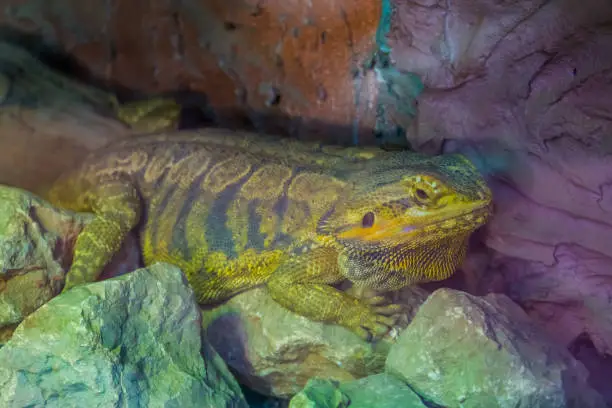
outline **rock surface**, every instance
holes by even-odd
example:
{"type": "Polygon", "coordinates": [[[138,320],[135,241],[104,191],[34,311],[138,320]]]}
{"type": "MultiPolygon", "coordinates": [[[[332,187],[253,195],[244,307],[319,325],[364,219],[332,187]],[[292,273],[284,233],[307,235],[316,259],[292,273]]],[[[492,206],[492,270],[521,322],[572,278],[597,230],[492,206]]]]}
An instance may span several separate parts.
{"type": "MultiPolygon", "coordinates": [[[[59,293],[63,285],[65,273],[71,262],[73,248],[76,237],[81,230],[92,218],[90,214],[80,214],[58,209],[36,196],[21,189],[0,185],[0,329],[10,330],[27,316],[59,293]]],[[[105,270],[101,278],[121,274],[136,268],[139,261],[134,239],[130,237],[105,270]]],[[[9,337],[6,331],[0,338],[0,345],[9,337]]]]}
{"type": "MultiPolygon", "coordinates": [[[[302,389],[310,378],[316,376],[342,381],[347,381],[382,372],[385,358],[396,332],[392,331],[384,340],[374,344],[366,342],[345,328],[311,321],[285,309],[272,300],[263,287],[237,295],[217,308],[203,312],[207,339],[223,358],[241,382],[263,394],[289,398],[302,389]]],[[[420,304],[426,297],[426,292],[417,288],[410,288],[399,294],[395,301],[409,306],[405,317],[400,324],[405,327],[420,304]]]]}
{"type": "Polygon", "coordinates": [[[438,144],[452,139],[458,145],[470,144],[477,147],[490,168],[500,165],[494,156],[500,151],[513,158],[491,179],[497,211],[488,226],[485,239],[492,255],[478,293],[503,292],[522,305],[565,346],[585,331],[590,336],[601,353],[609,353],[612,348],[612,332],[607,310],[612,290],[612,215],[609,187],[612,183],[612,105],[608,102],[612,89],[612,31],[609,24],[612,19],[612,3],[605,0],[519,1],[508,4],[497,1],[459,1],[436,4],[430,1],[398,2],[390,44],[398,68],[422,75],[426,88],[419,100],[419,113],[417,131],[410,136],[415,145],[438,144]]]}
{"type": "Polygon", "coordinates": [[[121,277],[78,287],[55,298],[32,314],[17,328],[12,338],[0,351],[0,405],[4,407],[42,406],[72,407],[83,406],[117,407],[138,406],[161,407],[175,406],[186,407],[247,407],[239,387],[221,359],[202,338],[201,315],[193,294],[180,270],[170,265],[157,264],[121,277]]]}
{"type": "Polygon", "coordinates": [[[24,188],[38,193],[44,191],[60,173],[76,163],[86,153],[114,139],[127,136],[132,131],[125,125],[112,117],[111,95],[93,87],[86,86],[53,71],[36,59],[26,50],[6,42],[0,37],[0,128],[3,134],[0,138],[0,183],[24,188]]]}
{"type": "Polygon", "coordinates": [[[135,91],[141,93],[179,92],[187,95],[185,101],[206,112],[219,125],[233,127],[243,122],[260,131],[290,133],[296,137],[329,139],[331,133],[337,141],[349,142],[354,139],[373,142],[372,128],[389,126],[410,127],[414,117],[414,95],[423,90],[420,79],[380,62],[380,69],[372,69],[372,55],[379,47],[375,40],[383,38],[378,26],[382,13],[388,13],[388,4],[380,2],[361,3],[355,0],[344,0],[341,5],[322,0],[293,2],[291,6],[277,0],[262,2],[243,1],[232,3],[216,0],[197,0],[174,3],[161,0],[118,3],[111,8],[102,0],[90,1],[86,7],[74,0],[60,0],[53,3],[6,0],[0,22],[38,37],[36,42],[56,46],[72,56],[90,71],[92,76],[128,95],[135,91]]]}
{"type": "Polygon", "coordinates": [[[450,289],[439,289],[432,294],[421,307],[410,325],[400,336],[388,355],[386,363],[386,372],[401,378],[423,398],[445,407],[488,407],[492,408],[517,407],[605,407],[604,399],[587,384],[588,373],[582,364],[573,358],[567,350],[553,343],[551,338],[513,302],[507,296],[490,294],[485,297],[478,297],[450,289]]]}
{"type": "Polygon", "coordinates": [[[425,408],[426,406],[418,395],[411,390],[407,385],[400,380],[390,375],[383,373],[340,384],[329,380],[311,379],[303,390],[291,399],[289,408],[399,408],[425,408]]]}
{"type": "Polygon", "coordinates": [[[71,259],[70,251],[76,236],[89,218],[85,215],[80,215],[56,209],[45,201],[23,190],[0,185],[0,327],[18,324],[25,317],[59,293],[65,274],[64,269],[71,259]]]}

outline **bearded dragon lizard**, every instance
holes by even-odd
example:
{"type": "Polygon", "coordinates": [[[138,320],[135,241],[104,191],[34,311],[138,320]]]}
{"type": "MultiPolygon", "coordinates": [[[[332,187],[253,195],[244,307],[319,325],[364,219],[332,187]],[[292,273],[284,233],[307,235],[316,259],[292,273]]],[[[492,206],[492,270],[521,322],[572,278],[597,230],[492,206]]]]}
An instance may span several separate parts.
{"type": "Polygon", "coordinates": [[[85,158],[80,167],[60,177],[48,193],[49,201],[60,207],[97,215],[77,237],[73,261],[66,277],[64,291],[96,279],[131,230],[138,230],[145,265],[164,261],[181,267],[201,304],[214,304],[253,287],[265,285],[272,298],[283,307],[312,320],[344,326],[367,340],[386,334],[401,306],[384,303],[379,295],[367,301],[350,296],[332,286],[348,278],[355,285],[377,290],[395,290],[407,285],[448,278],[463,260],[471,233],[486,222],[490,213],[491,192],[473,165],[462,155],[429,156],[407,151],[388,152],[374,148],[339,148],[210,129],[147,135],[115,142],[85,158]]]}

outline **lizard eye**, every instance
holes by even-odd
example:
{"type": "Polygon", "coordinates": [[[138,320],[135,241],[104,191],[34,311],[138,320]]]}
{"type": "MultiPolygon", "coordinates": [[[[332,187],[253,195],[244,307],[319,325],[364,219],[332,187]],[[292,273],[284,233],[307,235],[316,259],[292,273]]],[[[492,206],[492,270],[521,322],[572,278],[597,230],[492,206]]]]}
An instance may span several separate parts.
{"type": "Polygon", "coordinates": [[[415,192],[417,197],[422,200],[427,200],[429,197],[426,191],[422,189],[416,189],[416,191],[415,192]]]}
{"type": "Polygon", "coordinates": [[[362,220],[362,226],[365,228],[369,228],[373,226],[374,224],[375,216],[373,212],[367,212],[364,216],[362,220]]]}

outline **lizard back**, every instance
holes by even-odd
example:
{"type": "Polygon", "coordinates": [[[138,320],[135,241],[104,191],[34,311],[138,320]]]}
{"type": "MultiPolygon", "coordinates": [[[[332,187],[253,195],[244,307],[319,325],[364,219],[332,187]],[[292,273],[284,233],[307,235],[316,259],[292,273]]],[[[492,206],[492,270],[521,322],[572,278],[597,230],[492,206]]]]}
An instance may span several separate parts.
{"type": "Polygon", "coordinates": [[[183,267],[194,269],[193,261],[202,262],[213,254],[226,261],[239,259],[243,254],[268,252],[276,258],[301,249],[301,245],[308,245],[315,234],[317,223],[352,187],[330,170],[366,159],[349,157],[322,151],[317,145],[263,140],[256,141],[240,137],[226,138],[187,135],[183,132],[171,135],[152,135],[116,142],[86,157],[82,165],[58,181],[52,195],[55,204],[78,211],[90,211],[86,193],[102,183],[121,179],[135,186],[140,194],[143,212],[138,228],[146,262],[180,260],[183,267]]]}

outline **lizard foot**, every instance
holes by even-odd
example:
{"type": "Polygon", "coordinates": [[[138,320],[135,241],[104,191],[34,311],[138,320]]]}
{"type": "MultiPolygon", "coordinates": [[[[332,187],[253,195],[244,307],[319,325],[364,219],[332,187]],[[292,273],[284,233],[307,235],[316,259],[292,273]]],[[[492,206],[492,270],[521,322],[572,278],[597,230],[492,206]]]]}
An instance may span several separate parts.
{"type": "Polygon", "coordinates": [[[390,328],[396,323],[401,314],[404,310],[403,306],[399,304],[388,304],[387,299],[383,296],[376,296],[371,298],[361,299],[359,308],[349,321],[347,321],[346,327],[351,330],[366,341],[371,341],[379,339],[389,332],[390,328]]]}

